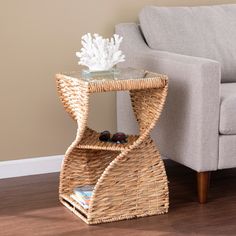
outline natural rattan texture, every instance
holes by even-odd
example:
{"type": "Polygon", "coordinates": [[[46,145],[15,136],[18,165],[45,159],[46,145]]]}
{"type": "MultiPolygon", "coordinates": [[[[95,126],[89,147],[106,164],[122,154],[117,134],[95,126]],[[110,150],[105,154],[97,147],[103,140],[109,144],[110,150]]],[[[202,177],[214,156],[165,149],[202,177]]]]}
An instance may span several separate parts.
{"type": "Polygon", "coordinates": [[[93,81],[89,82],[71,75],[60,74],[56,75],[58,91],[62,102],[66,110],[77,122],[78,126],[76,138],[67,151],[65,155],[60,176],[60,185],[59,189],[60,201],[68,208],[88,224],[94,224],[101,223],[165,213],[168,211],[169,203],[168,183],[163,162],[157,149],[150,137],[150,133],[159,117],[163,108],[167,93],[168,81],[166,76],[148,72],[145,72],[143,78],[126,80],[115,80],[93,81]],[[87,127],[89,96],[91,93],[112,91],[120,91],[123,90],[129,90],[133,108],[140,130],[140,135],[130,135],[126,144],[107,143],[99,141],[99,133],[87,127]],[[77,186],[91,185],[95,186],[88,210],[84,209],[69,196],[77,186]]]}

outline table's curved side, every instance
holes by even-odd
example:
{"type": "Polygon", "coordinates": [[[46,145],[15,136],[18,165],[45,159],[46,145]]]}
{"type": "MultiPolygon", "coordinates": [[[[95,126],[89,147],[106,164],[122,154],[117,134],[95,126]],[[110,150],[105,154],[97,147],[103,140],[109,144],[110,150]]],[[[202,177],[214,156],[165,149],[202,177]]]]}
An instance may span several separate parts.
{"type": "Polygon", "coordinates": [[[140,128],[140,137],[127,149],[121,152],[108,166],[98,180],[94,190],[93,196],[90,203],[88,222],[93,224],[137,217],[164,213],[168,211],[169,204],[168,185],[164,166],[159,153],[149,135],[151,130],[155,125],[160,115],[163,108],[167,93],[168,84],[167,81],[165,86],[160,88],[130,91],[133,108],[140,128]]]}
{"type": "Polygon", "coordinates": [[[70,193],[72,188],[77,185],[84,185],[90,181],[89,173],[86,174],[86,170],[85,168],[87,161],[88,156],[85,150],[78,150],[77,146],[82,138],[85,131],[88,117],[89,97],[89,87],[87,83],[80,84],[79,80],[59,74],[56,77],[57,87],[60,99],[65,109],[69,114],[77,123],[77,130],[75,139],[66,152],[63,160],[60,175],[60,180],[59,193],[61,194],[70,193]],[[75,165],[79,167],[75,169],[72,167],[75,165]]]}

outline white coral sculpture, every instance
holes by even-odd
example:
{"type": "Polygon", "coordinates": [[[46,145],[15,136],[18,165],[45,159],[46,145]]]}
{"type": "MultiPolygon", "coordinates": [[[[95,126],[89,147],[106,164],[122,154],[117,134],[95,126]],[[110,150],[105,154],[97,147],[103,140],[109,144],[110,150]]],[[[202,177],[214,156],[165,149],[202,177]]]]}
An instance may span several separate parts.
{"type": "Polygon", "coordinates": [[[122,37],[116,34],[115,33],[111,39],[106,39],[97,34],[92,35],[89,33],[82,36],[81,42],[83,47],[82,47],[80,52],[76,52],[76,56],[80,58],[79,62],[78,64],[87,66],[88,67],[90,71],[103,71],[112,69],[113,66],[120,62],[121,62],[125,61],[125,57],[121,50],[119,50],[120,45],[123,39],[122,37]]]}

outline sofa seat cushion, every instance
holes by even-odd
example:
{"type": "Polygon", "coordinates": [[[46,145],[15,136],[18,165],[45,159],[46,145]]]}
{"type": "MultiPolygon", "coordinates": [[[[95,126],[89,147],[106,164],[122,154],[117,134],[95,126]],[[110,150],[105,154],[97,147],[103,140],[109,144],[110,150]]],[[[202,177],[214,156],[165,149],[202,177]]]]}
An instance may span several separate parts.
{"type": "Polygon", "coordinates": [[[221,98],[220,117],[220,124],[219,128],[220,134],[229,135],[227,134],[233,135],[231,134],[236,135],[236,83],[223,83],[225,84],[221,84],[221,98]]]}
{"type": "Polygon", "coordinates": [[[219,140],[219,156],[218,169],[235,168],[236,166],[236,135],[220,135],[219,140]]]}
{"type": "Polygon", "coordinates": [[[206,6],[184,7],[168,7],[146,6],[141,12],[139,16],[140,23],[143,34],[149,47],[156,50],[167,51],[187,55],[211,59],[220,62],[222,70],[222,82],[236,82],[236,45],[235,41],[236,37],[236,4],[230,4],[226,5],[206,6]]]}

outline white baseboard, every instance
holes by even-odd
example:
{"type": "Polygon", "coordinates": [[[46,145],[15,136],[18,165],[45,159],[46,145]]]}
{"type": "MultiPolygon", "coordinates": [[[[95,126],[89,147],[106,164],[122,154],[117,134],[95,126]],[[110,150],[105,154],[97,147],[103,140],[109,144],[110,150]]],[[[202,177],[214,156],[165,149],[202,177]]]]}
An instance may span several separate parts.
{"type": "Polygon", "coordinates": [[[25,159],[18,160],[4,161],[0,162],[0,179],[10,178],[15,177],[33,175],[49,173],[58,172],[60,171],[63,155],[59,155],[55,156],[41,157],[25,159]]]}

